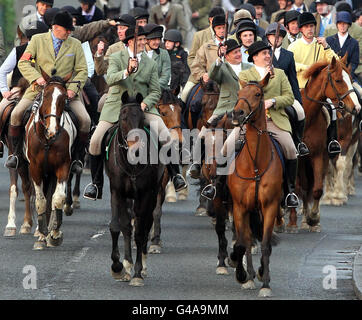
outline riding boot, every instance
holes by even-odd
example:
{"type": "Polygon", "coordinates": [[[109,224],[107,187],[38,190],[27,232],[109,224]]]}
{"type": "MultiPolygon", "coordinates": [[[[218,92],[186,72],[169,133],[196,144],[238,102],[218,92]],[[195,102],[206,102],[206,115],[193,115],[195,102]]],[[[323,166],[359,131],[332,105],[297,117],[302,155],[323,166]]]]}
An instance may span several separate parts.
{"type": "MultiPolygon", "coordinates": [[[[221,187],[221,181],[224,176],[225,175],[217,175],[214,182],[207,185],[204,188],[201,192],[201,196],[209,200],[214,200],[216,195],[217,189],[219,187],[221,187]]],[[[217,163],[217,168],[225,168],[227,164],[227,161],[225,164],[221,164],[217,163]]]]}
{"type": "Polygon", "coordinates": [[[91,170],[92,183],[88,184],[85,189],[83,196],[84,198],[92,200],[101,199],[102,199],[103,179],[104,181],[103,170],[103,155],[96,155],[96,156],[89,154],[90,162],[90,172],[91,170]]]}
{"type": "Polygon", "coordinates": [[[177,192],[183,189],[187,188],[188,185],[186,181],[182,175],[181,176],[180,171],[179,164],[175,164],[171,163],[166,166],[172,182],[174,186],[176,192],[177,192]]]}
{"type": "Polygon", "coordinates": [[[337,132],[337,122],[336,120],[332,120],[328,128],[327,129],[327,148],[328,154],[330,159],[332,159],[338,154],[341,152],[341,147],[338,141],[337,142],[338,137],[337,132]]]}
{"type": "Polygon", "coordinates": [[[203,162],[205,158],[205,143],[203,138],[198,137],[196,141],[194,149],[197,150],[198,150],[200,143],[201,145],[201,154],[200,161],[196,162],[195,158],[189,169],[189,173],[192,179],[199,179],[201,175],[201,167],[203,162]]]}
{"type": "Polygon", "coordinates": [[[294,160],[286,160],[285,164],[286,168],[286,176],[288,188],[288,193],[285,199],[285,206],[289,208],[297,208],[299,205],[299,200],[296,194],[295,193],[295,184],[297,172],[297,164],[298,160],[296,159],[292,159],[294,160]]]}
{"type": "Polygon", "coordinates": [[[295,127],[294,133],[293,136],[296,147],[300,157],[304,156],[309,154],[309,150],[305,143],[302,141],[303,133],[304,133],[305,119],[302,120],[298,121],[297,120],[295,127]]]}
{"type": "Polygon", "coordinates": [[[2,158],[3,157],[4,145],[2,141],[0,139],[0,158],[2,158]]]}
{"type": "Polygon", "coordinates": [[[88,142],[88,132],[83,132],[79,131],[78,135],[75,141],[73,149],[73,155],[72,157],[73,161],[71,167],[71,169],[72,173],[77,174],[81,174],[83,169],[83,165],[85,154],[86,147],[88,142]]]}
{"type": "Polygon", "coordinates": [[[9,145],[9,153],[12,152],[9,156],[5,164],[7,168],[17,169],[21,155],[22,151],[22,144],[23,140],[22,133],[22,126],[15,126],[9,125],[8,133],[9,145]]]}

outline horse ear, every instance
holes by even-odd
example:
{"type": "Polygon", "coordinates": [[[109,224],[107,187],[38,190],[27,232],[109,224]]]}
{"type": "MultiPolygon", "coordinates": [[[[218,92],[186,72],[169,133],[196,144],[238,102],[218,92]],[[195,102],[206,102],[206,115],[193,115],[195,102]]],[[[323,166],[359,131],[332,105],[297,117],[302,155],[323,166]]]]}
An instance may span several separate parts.
{"type": "Polygon", "coordinates": [[[239,84],[241,89],[242,88],[245,86],[246,86],[247,82],[244,81],[239,79],[239,84]]]}
{"type": "Polygon", "coordinates": [[[334,70],[336,67],[337,62],[335,57],[333,55],[330,65],[330,70],[334,70]]]}
{"type": "Polygon", "coordinates": [[[143,102],[143,97],[141,93],[137,93],[136,98],[137,103],[140,104],[141,104],[142,100],[143,102]]]}
{"type": "Polygon", "coordinates": [[[71,72],[63,78],[63,81],[66,83],[69,81],[72,76],[72,72],[71,72]]]}
{"type": "Polygon", "coordinates": [[[346,67],[347,65],[347,60],[348,52],[346,52],[346,54],[340,59],[340,63],[341,61],[346,67]]]}
{"type": "Polygon", "coordinates": [[[129,96],[128,91],[125,91],[122,95],[121,99],[122,103],[122,104],[126,104],[129,100],[129,96]]]}
{"type": "Polygon", "coordinates": [[[173,95],[176,97],[179,95],[180,91],[180,86],[178,85],[175,89],[171,90],[173,95]]]}
{"type": "Polygon", "coordinates": [[[259,82],[259,86],[260,84],[262,88],[263,86],[263,88],[266,87],[269,81],[270,77],[270,73],[268,72],[264,78],[259,82]]]}
{"type": "Polygon", "coordinates": [[[44,71],[41,67],[39,67],[41,72],[42,77],[43,77],[46,82],[49,82],[50,78],[48,74],[45,72],[44,71]]]}

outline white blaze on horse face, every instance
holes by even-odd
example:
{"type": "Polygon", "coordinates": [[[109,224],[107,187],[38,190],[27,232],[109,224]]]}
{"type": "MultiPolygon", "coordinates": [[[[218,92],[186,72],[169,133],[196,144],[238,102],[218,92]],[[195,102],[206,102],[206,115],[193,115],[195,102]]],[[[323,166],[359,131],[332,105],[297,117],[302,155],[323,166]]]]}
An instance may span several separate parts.
{"type": "Polygon", "coordinates": [[[349,90],[353,89],[352,90],[354,91],[350,93],[350,96],[355,106],[357,113],[361,110],[361,106],[359,102],[356,94],[353,87],[349,76],[347,72],[343,70],[342,73],[344,82],[347,84],[349,90]]]}
{"type": "MultiPolygon", "coordinates": [[[[62,95],[62,92],[56,87],[55,87],[52,95],[51,110],[51,114],[54,115],[56,114],[56,104],[58,97],[62,95]]],[[[49,134],[51,135],[55,135],[56,133],[56,117],[52,117],[54,116],[50,117],[50,124],[48,130],[49,134]]]]}
{"type": "Polygon", "coordinates": [[[169,105],[172,111],[173,113],[175,108],[176,107],[173,107],[175,106],[171,104],[169,105]]]}

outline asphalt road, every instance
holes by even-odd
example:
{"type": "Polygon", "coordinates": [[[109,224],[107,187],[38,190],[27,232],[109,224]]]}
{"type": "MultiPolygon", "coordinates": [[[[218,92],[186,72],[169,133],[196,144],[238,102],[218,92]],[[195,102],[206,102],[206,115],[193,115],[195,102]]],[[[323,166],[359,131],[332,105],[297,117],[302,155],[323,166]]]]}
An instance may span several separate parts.
{"type": "MultiPolygon", "coordinates": [[[[164,214],[162,222],[163,253],[156,255],[148,255],[148,276],[145,280],[145,286],[139,288],[129,287],[127,283],[117,282],[110,276],[111,254],[111,239],[108,227],[110,216],[110,204],[107,178],[104,200],[97,201],[81,200],[81,208],[70,217],[63,217],[64,242],[60,247],[47,249],[43,251],[33,251],[34,236],[30,235],[22,236],[17,234],[13,240],[0,236],[1,271],[0,276],[0,299],[85,300],[113,299],[120,300],[251,300],[257,299],[258,290],[244,291],[236,281],[233,270],[229,267],[229,275],[224,276],[216,275],[217,249],[217,238],[209,217],[194,217],[194,211],[197,205],[196,192],[193,186],[188,200],[164,205],[164,214]],[[29,282],[29,275],[35,275],[35,281],[29,282]],[[29,289],[30,282],[35,287],[29,289]]],[[[352,285],[352,259],[362,243],[362,217],[361,206],[362,180],[359,176],[356,181],[358,194],[342,207],[322,207],[321,218],[322,233],[310,233],[303,231],[297,234],[280,234],[281,242],[273,251],[271,258],[271,287],[273,291],[273,300],[356,300],[352,285]],[[327,279],[334,269],[337,276],[335,283],[327,279]]],[[[6,224],[9,205],[8,196],[8,175],[1,158],[0,165],[0,231],[3,232],[6,224]]],[[[19,229],[23,218],[24,201],[17,201],[17,225],[19,229]]],[[[90,175],[83,175],[82,188],[90,181],[90,175]]],[[[255,254],[254,259],[254,268],[259,266],[260,254],[255,254]]],[[[120,239],[121,257],[124,242],[120,239]]],[[[227,231],[227,237],[231,241],[231,232],[227,231]]],[[[262,286],[256,280],[257,290],[262,286]]]]}

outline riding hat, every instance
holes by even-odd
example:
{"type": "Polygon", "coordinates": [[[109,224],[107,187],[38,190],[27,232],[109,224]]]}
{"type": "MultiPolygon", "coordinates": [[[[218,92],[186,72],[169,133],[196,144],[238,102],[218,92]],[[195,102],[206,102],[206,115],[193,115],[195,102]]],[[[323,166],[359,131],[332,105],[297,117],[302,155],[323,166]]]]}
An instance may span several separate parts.
{"type": "Polygon", "coordinates": [[[117,23],[117,25],[124,26],[129,26],[127,27],[135,26],[136,24],[136,19],[132,16],[128,14],[122,14],[122,15],[115,19],[115,20],[117,23]]]}
{"type": "Polygon", "coordinates": [[[69,12],[60,10],[54,17],[53,22],[52,20],[52,25],[58,25],[63,27],[67,30],[74,31],[73,20],[73,19],[69,12]]]}
{"type": "Polygon", "coordinates": [[[249,3],[245,3],[243,4],[238,8],[240,9],[244,9],[248,11],[249,11],[252,16],[253,20],[256,16],[256,11],[254,7],[254,6],[249,3]]]}
{"type": "Polygon", "coordinates": [[[349,3],[348,3],[344,1],[340,2],[338,2],[335,7],[337,12],[342,11],[346,11],[350,13],[351,15],[352,13],[352,9],[349,3]]]}
{"type": "Polygon", "coordinates": [[[245,9],[239,9],[234,15],[234,20],[233,24],[236,26],[241,20],[247,19],[252,20],[252,17],[249,11],[245,9]]]}
{"type": "Polygon", "coordinates": [[[216,26],[225,25],[225,19],[226,19],[225,15],[216,15],[212,21],[212,28],[214,29],[216,26]]]}
{"type": "Polygon", "coordinates": [[[210,12],[209,13],[209,18],[212,18],[216,16],[217,15],[225,15],[225,12],[223,8],[221,7],[215,6],[217,7],[212,8],[210,12]]]}
{"type": "Polygon", "coordinates": [[[259,52],[266,49],[271,49],[271,47],[264,42],[262,41],[255,41],[248,49],[248,54],[249,54],[248,58],[248,62],[251,62],[252,64],[253,60],[252,57],[259,52]]]}
{"type": "Polygon", "coordinates": [[[244,19],[237,25],[236,30],[236,35],[238,39],[241,32],[248,31],[252,31],[254,34],[256,40],[256,27],[255,23],[251,20],[247,19],[244,19]]]}
{"type": "Polygon", "coordinates": [[[350,25],[351,27],[352,23],[352,18],[350,13],[346,11],[340,11],[336,13],[336,23],[340,22],[344,22],[350,25]]]}
{"type": "Polygon", "coordinates": [[[176,29],[170,29],[166,31],[164,37],[164,41],[169,40],[167,41],[178,42],[182,43],[182,36],[180,31],[176,29]]]}
{"type": "Polygon", "coordinates": [[[163,36],[163,30],[164,30],[162,26],[155,24],[151,23],[144,26],[144,30],[146,33],[146,38],[149,39],[162,38],[163,36]]]}
{"type": "Polygon", "coordinates": [[[290,10],[289,12],[288,10],[285,14],[284,22],[284,26],[285,26],[289,25],[287,24],[295,20],[298,20],[298,18],[301,14],[301,13],[295,10],[290,10]]]}
{"type": "Polygon", "coordinates": [[[148,21],[149,15],[149,14],[147,10],[141,7],[135,7],[129,11],[129,14],[133,16],[136,20],[143,19],[147,19],[148,21]]]}
{"type": "Polygon", "coordinates": [[[264,0],[248,0],[248,3],[254,6],[261,6],[265,7],[265,5],[264,0]]]}
{"type": "MultiPolygon", "coordinates": [[[[126,44],[129,42],[127,41],[135,37],[135,28],[136,27],[132,26],[128,28],[125,33],[125,39],[122,41],[126,44]]],[[[142,26],[138,26],[138,36],[144,35],[148,35],[147,34],[142,26]]]]}
{"type": "Polygon", "coordinates": [[[336,1],[337,0],[315,0],[315,4],[322,3],[326,3],[328,5],[334,5],[336,1]]]}
{"type": "Polygon", "coordinates": [[[52,6],[54,5],[54,0],[37,0],[36,3],[41,2],[49,5],[52,6]]]}
{"type": "Polygon", "coordinates": [[[285,19],[285,16],[286,12],[287,11],[283,10],[277,14],[275,20],[277,22],[278,22],[283,19],[285,19]]]}
{"type": "Polygon", "coordinates": [[[40,21],[36,21],[36,25],[32,25],[30,28],[25,30],[25,34],[29,41],[30,41],[33,35],[37,34],[44,33],[48,32],[49,29],[47,25],[44,23],[40,21]]]}
{"type": "Polygon", "coordinates": [[[79,2],[84,3],[91,4],[89,5],[94,5],[96,2],[96,0],[79,0],[79,2]]]}
{"type": "Polygon", "coordinates": [[[304,12],[299,16],[298,17],[298,27],[301,28],[303,26],[308,24],[312,24],[316,25],[317,23],[315,18],[313,14],[309,12],[304,12]]]}
{"type": "MultiPolygon", "coordinates": [[[[277,22],[272,22],[274,23],[269,24],[265,31],[265,35],[275,35],[276,33],[277,28],[278,24],[277,22]]],[[[280,25],[280,29],[279,34],[284,38],[286,36],[287,32],[285,28],[281,23],[280,25]]]]}
{"type": "Polygon", "coordinates": [[[61,8],[61,10],[66,11],[67,11],[74,17],[80,17],[81,15],[82,14],[78,11],[72,6],[68,5],[69,6],[65,6],[61,8]]]}
{"type": "Polygon", "coordinates": [[[236,40],[232,39],[228,39],[225,43],[225,44],[227,47],[226,54],[227,54],[232,51],[236,49],[241,47],[241,43],[240,45],[236,40]]]}
{"type": "Polygon", "coordinates": [[[50,28],[51,28],[52,24],[52,22],[55,16],[60,10],[59,8],[54,7],[45,11],[43,18],[46,25],[50,28]]]}

